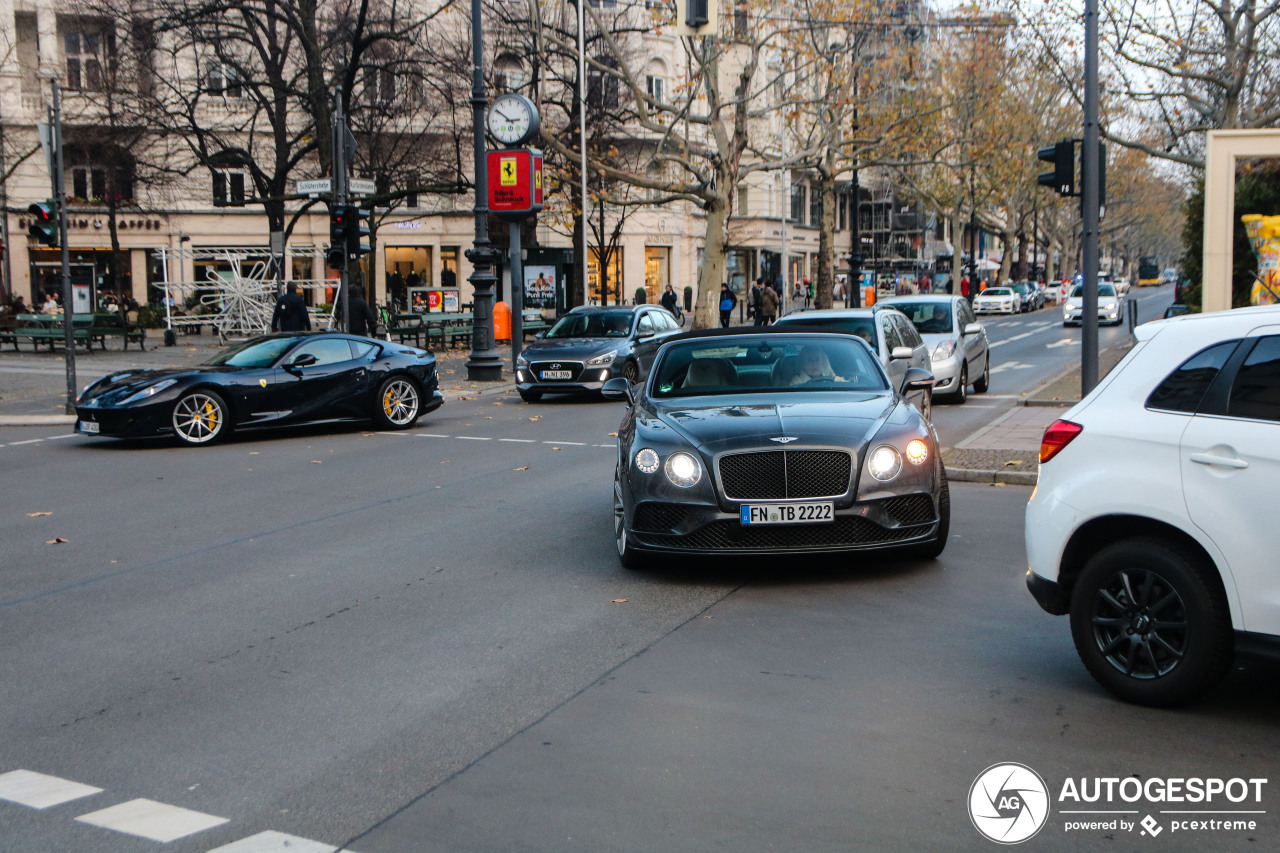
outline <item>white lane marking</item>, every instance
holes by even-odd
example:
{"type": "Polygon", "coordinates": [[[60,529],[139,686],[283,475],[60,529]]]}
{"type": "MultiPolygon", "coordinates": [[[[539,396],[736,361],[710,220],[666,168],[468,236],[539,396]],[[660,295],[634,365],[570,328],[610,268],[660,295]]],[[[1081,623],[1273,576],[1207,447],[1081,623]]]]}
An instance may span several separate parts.
{"type": "Polygon", "coordinates": [[[10,446],[17,446],[38,443],[42,442],[46,439],[40,438],[35,439],[26,440],[22,441],[12,442],[11,441],[10,446]]]}
{"type": "Polygon", "coordinates": [[[415,435],[419,437],[428,437],[449,438],[453,436],[439,434],[416,433],[415,435]]]}
{"type": "Polygon", "coordinates": [[[101,792],[102,789],[60,778],[23,769],[0,774],[0,799],[37,809],[42,809],[101,792]]]}
{"type": "Polygon", "coordinates": [[[1014,361],[1005,363],[990,368],[990,372],[994,374],[1009,370],[1030,369],[1035,365],[1014,361]]]}
{"type": "MultiPolygon", "coordinates": [[[[339,848],[333,846],[276,831],[265,831],[232,843],[215,848],[207,853],[279,853],[331,853],[339,848]]],[[[344,853],[353,853],[347,848],[343,848],[344,853]]]]}
{"type": "Polygon", "coordinates": [[[544,444],[574,446],[586,446],[586,442],[558,441],[543,441],[544,444]]]}
{"type": "Polygon", "coordinates": [[[486,441],[493,440],[489,437],[463,436],[457,436],[458,439],[463,440],[469,440],[486,441]]]}
{"type": "Polygon", "coordinates": [[[161,842],[169,842],[228,822],[227,818],[218,817],[146,799],[141,798],[77,817],[76,821],[161,842]]]}
{"type": "Polygon", "coordinates": [[[1063,339],[1056,342],[1052,343],[1046,345],[1046,348],[1057,348],[1065,346],[1080,345],[1082,343],[1080,339],[1063,339]]]}
{"type": "Polygon", "coordinates": [[[496,440],[503,442],[522,443],[536,443],[536,440],[530,439],[501,438],[500,438],[496,440]]]}
{"type": "Polygon", "coordinates": [[[67,434],[63,434],[54,436],[47,436],[46,439],[51,441],[56,440],[60,440],[64,439],[75,438],[79,436],[75,433],[71,433],[67,434]]]}

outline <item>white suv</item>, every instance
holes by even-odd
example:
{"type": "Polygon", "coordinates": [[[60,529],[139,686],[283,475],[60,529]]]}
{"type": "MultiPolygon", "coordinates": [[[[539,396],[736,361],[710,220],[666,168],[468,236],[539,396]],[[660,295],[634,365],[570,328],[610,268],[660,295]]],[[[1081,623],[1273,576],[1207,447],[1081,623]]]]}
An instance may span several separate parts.
{"type": "Polygon", "coordinates": [[[1235,653],[1280,656],[1280,391],[1280,306],[1176,317],[1137,327],[1138,344],[1095,390],[1044,432],[1039,480],[1026,511],[1027,585],[1042,608],[1055,615],[1068,614],[1075,646],[1086,667],[1101,684],[1124,700],[1151,705],[1177,705],[1207,691],[1225,674],[1235,653]]]}

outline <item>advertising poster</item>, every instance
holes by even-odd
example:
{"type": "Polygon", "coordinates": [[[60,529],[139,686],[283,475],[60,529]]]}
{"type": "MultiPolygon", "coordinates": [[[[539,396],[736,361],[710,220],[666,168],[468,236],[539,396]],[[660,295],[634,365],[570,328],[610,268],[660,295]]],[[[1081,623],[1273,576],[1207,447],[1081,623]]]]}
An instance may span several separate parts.
{"type": "Polygon", "coordinates": [[[545,308],[554,307],[554,303],[556,291],[556,269],[554,265],[530,265],[524,267],[525,286],[524,291],[524,303],[526,307],[534,307],[545,308]]]}

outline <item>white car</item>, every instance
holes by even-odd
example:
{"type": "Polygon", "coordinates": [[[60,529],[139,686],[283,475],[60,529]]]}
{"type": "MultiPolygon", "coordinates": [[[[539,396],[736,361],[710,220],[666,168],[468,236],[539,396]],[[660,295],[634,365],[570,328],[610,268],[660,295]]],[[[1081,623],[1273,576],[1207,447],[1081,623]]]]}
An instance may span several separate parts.
{"type": "MultiPolygon", "coordinates": [[[[1124,321],[1124,297],[1118,294],[1112,283],[1098,283],[1098,321],[1119,325],[1124,321]]],[[[1084,284],[1079,284],[1074,286],[1062,307],[1063,313],[1063,326],[1080,323],[1083,310],[1083,298],[1084,284]]]]}
{"type": "Polygon", "coordinates": [[[1105,687],[1126,701],[1159,706],[1181,703],[1208,691],[1228,670],[1235,654],[1258,654],[1280,659],[1280,528],[1276,516],[1280,461],[1280,305],[1177,317],[1138,326],[1136,346],[1093,391],[1046,430],[1041,448],[1039,481],[1024,514],[1029,589],[1045,611],[1068,615],[1075,646],[1088,671],[1105,687]]]}
{"type": "Polygon", "coordinates": [[[1002,313],[1015,314],[1021,312],[1021,297],[1016,291],[1009,287],[989,287],[976,296],[973,303],[973,308],[976,314],[991,313],[1002,313]]]}

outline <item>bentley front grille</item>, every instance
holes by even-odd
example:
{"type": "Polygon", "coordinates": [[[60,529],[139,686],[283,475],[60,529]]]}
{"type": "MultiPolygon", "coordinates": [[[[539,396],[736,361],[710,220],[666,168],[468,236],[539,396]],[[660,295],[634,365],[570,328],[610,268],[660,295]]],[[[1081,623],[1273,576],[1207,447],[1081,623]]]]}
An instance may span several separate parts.
{"type": "Polygon", "coordinates": [[[853,456],[846,451],[808,450],[770,451],[730,454],[720,457],[718,464],[721,483],[726,497],[732,500],[777,500],[837,497],[849,492],[853,456]]]}

